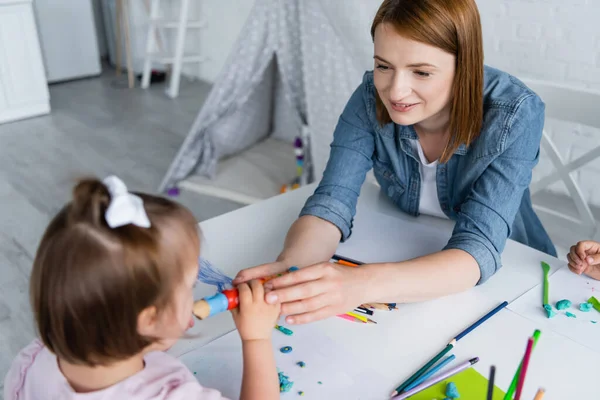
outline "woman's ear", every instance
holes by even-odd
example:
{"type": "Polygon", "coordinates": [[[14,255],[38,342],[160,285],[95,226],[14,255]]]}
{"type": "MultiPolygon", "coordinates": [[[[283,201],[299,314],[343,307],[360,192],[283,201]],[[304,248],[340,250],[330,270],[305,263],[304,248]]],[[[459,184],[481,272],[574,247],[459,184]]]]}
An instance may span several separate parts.
{"type": "Polygon", "coordinates": [[[138,317],[137,322],[137,328],[138,334],[144,337],[158,337],[158,309],[154,306],[150,306],[142,310],[138,317]]]}

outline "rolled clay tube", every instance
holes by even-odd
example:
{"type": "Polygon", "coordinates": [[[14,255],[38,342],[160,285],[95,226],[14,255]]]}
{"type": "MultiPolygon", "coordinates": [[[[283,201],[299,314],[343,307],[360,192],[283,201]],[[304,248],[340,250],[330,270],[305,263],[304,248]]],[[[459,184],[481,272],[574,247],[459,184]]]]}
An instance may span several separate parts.
{"type": "MultiPolygon", "coordinates": [[[[239,304],[239,294],[237,289],[233,288],[217,293],[216,294],[202,299],[195,302],[193,308],[193,313],[198,319],[202,320],[214,315],[236,308],[239,304]]],[[[270,280],[283,275],[284,274],[275,274],[258,280],[264,283],[270,280]]],[[[291,267],[288,271],[289,273],[298,269],[297,267],[291,267]]]]}

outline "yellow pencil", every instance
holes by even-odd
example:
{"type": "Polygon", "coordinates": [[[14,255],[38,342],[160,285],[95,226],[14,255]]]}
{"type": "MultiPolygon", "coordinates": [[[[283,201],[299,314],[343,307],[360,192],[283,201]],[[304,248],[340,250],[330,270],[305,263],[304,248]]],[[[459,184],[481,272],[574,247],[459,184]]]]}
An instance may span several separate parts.
{"type": "Polygon", "coordinates": [[[368,318],[356,313],[352,312],[348,312],[345,314],[356,318],[364,322],[368,322],[368,318]]]}

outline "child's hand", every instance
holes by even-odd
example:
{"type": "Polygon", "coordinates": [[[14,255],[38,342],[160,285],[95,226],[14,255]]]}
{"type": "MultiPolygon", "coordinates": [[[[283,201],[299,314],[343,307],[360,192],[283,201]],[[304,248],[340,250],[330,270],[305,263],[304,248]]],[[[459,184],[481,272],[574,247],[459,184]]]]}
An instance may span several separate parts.
{"type": "Polygon", "coordinates": [[[573,272],[579,275],[583,273],[595,279],[600,280],[600,243],[593,241],[581,241],[570,248],[570,253],[566,255],[569,262],[569,269],[573,272]]]}
{"type": "Polygon", "coordinates": [[[269,304],[264,301],[265,293],[262,283],[256,280],[253,280],[248,283],[242,283],[237,287],[239,294],[239,306],[231,311],[242,341],[255,340],[270,340],[271,336],[280,313],[280,304],[269,304]]]}

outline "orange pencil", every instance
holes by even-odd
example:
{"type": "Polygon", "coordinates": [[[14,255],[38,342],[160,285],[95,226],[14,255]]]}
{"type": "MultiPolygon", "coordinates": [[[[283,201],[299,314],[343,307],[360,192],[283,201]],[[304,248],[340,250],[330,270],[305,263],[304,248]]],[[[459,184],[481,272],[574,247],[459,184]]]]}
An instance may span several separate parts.
{"type": "Polygon", "coordinates": [[[541,388],[539,388],[535,396],[534,400],[542,400],[544,396],[545,392],[545,389],[541,388]]]}

